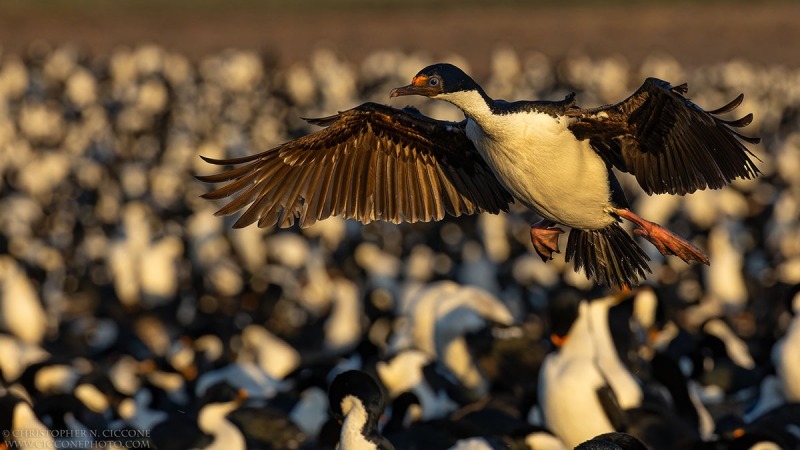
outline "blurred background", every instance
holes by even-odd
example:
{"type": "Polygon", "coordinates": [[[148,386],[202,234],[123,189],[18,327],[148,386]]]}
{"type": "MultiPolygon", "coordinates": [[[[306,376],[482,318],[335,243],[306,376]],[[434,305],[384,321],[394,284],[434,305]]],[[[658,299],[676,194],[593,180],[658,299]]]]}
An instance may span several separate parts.
{"type": "MultiPolygon", "coordinates": [[[[483,290],[459,301],[479,319],[449,332],[464,338],[499,328],[520,327],[505,337],[519,340],[521,368],[485,359],[497,342],[481,343],[475,378],[458,378],[470,395],[454,402],[458,407],[492,393],[519,399],[516,415],[524,419],[534,403],[539,363],[550,349],[547,304],[566,295],[593,300],[609,293],[591,284],[560,257],[544,265],[530,250],[529,225],[538,218],[528,212],[460,218],[431,224],[362,224],[331,219],[304,230],[230,229],[234,219],[212,215],[221,206],[198,198],[210,188],[191,177],[214,172],[198,155],[220,158],[252,154],[315,130],[298,117],[325,116],[370,100],[402,107],[409,101],[436,118],[460,120],[458,111],[443,102],[389,99],[387,94],[429,63],[448,61],[466,69],[495,99],[559,99],[574,90],[582,107],[622,101],[650,75],[690,86],[688,96],[703,108],[716,109],[744,91],[742,112],[756,115],[746,134],[764,139],[751,149],[763,174],[758,179],[684,197],[645,196],[630,177],[621,178],[636,212],[690,239],[711,256],[711,267],[686,265],[675,258],[664,259],[645,242],[654,273],[645,282],[666,317],[699,342],[708,321],[719,318],[750,354],[744,378],[712,376],[700,369],[689,375],[707,389],[706,406],[742,418],[759,401],[763,381],[781,376],[774,349],[794,319],[800,272],[800,10],[798,2],[646,1],[513,1],[308,1],[1,0],[0,13],[0,345],[9,356],[0,360],[3,385],[35,404],[91,383],[100,393],[99,425],[149,428],[197,403],[207,387],[201,377],[233,366],[258,368],[263,405],[276,395],[320,390],[342,366],[369,370],[407,349],[425,350],[427,361],[453,372],[432,343],[419,341],[412,306],[472,285],[483,290]],[[47,365],[63,366],[70,376],[35,388],[32,375],[47,365]],[[145,409],[164,414],[148,422],[140,417],[145,409]],[[294,382],[268,388],[265,380],[294,382]],[[508,381],[512,369],[525,374],[508,381]]],[[[322,419],[303,425],[294,442],[315,442],[328,411],[322,394],[322,419]]],[[[37,410],[47,425],[64,411],[37,410]]]]}
{"type": "Polygon", "coordinates": [[[365,0],[310,0],[290,1],[272,0],[192,1],[122,0],[118,1],[94,0],[5,0],[1,1],[0,38],[5,52],[20,53],[35,41],[77,44],[93,55],[106,55],[119,46],[154,43],[194,59],[229,48],[250,49],[263,54],[269,61],[282,66],[305,60],[318,47],[330,48],[348,60],[359,61],[377,50],[423,51],[438,58],[452,53],[468,59],[478,75],[487,76],[493,49],[503,43],[520,52],[537,51],[551,58],[578,53],[596,57],[620,55],[637,65],[655,52],[670,54],[681,63],[695,67],[741,58],[753,63],[797,65],[800,59],[796,52],[787,51],[800,34],[796,26],[799,5],[789,1],[744,1],[578,0],[566,3],[547,0],[456,1],[388,0],[377,2],[365,0]]]}

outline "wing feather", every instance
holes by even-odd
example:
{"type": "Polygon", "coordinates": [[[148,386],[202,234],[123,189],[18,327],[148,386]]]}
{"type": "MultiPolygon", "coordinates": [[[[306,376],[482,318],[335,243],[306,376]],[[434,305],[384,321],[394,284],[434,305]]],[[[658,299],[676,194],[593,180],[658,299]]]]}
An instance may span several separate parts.
{"type": "Polygon", "coordinates": [[[749,125],[753,118],[752,114],[733,120],[723,120],[716,115],[733,111],[743,102],[741,94],[722,107],[707,112],[682,95],[687,92],[687,85],[672,86],[667,82],[649,77],[636,92],[620,103],[592,109],[573,109],[567,113],[576,120],[569,126],[578,139],[589,139],[592,146],[607,162],[620,170],[634,174],[641,187],[649,194],[658,193],[684,194],[707,188],[721,188],[737,178],[753,178],[760,172],[751,158],[752,154],[742,142],[757,144],[761,140],[742,135],[736,130],[749,125]]]}
{"type": "Polygon", "coordinates": [[[385,161],[387,156],[380,147],[380,143],[376,143],[375,154],[375,168],[376,172],[374,197],[375,201],[373,217],[374,220],[382,220],[387,209],[388,200],[386,199],[387,195],[386,177],[385,173],[386,169],[386,163],[385,161]]]}
{"type": "Polygon", "coordinates": [[[338,192],[340,194],[335,196],[335,205],[333,209],[335,215],[344,214],[347,209],[347,199],[349,194],[349,190],[352,185],[357,182],[357,178],[353,172],[353,168],[356,164],[353,157],[355,152],[345,148],[343,152],[343,156],[339,162],[339,173],[335,178],[337,182],[334,192],[338,192]]]}
{"type": "Polygon", "coordinates": [[[403,198],[403,202],[409,215],[404,219],[413,222],[424,221],[422,203],[422,199],[423,193],[421,189],[421,181],[418,176],[416,164],[411,164],[405,160],[403,166],[398,175],[397,182],[404,186],[402,194],[403,198]]]}
{"type": "Polygon", "coordinates": [[[444,188],[440,185],[437,171],[432,165],[426,165],[425,168],[427,172],[427,179],[431,187],[431,193],[433,197],[432,206],[433,220],[440,220],[444,218],[445,212],[443,196],[444,188]]]}
{"type": "Polygon", "coordinates": [[[245,210],[234,226],[243,227],[257,222],[259,227],[273,226],[288,227],[297,220],[304,227],[331,216],[353,218],[365,223],[375,220],[416,222],[442,219],[445,214],[454,215],[506,211],[513,198],[500,184],[467,137],[463,124],[435,120],[418,114],[372,103],[368,103],[323,119],[307,119],[327,128],[255,155],[229,159],[202,158],[207,162],[221,166],[242,165],[217,174],[197,177],[201,181],[212,183],[228,183],[202,196],[214,200],[233,197],[216,213],[223,216],[245,210]]]}
{"type": "Polygon", "coordinates": [[[385,199],[388,216],[386,219],[394,223],[398,223],[401,221],[400,212],[397,208],[397,197],[401,191],[398,187],[396,162],[397,160],[396,156],[389,148],[385,162],[386,166],[384,171],[386,187],[385,194],[386,195],[385,199]]]}
{"type": "Polygon", "coordinates": [[[419,192],[418,203],[418,209],[423,221],[427,221],[432,220],[436,220],[435,217],[433,204],[436,200],[433,193],[434,189],[431,184],[429,178],[430,174],[427,171],[425,165],[418,165],[410,169],[414,171],[413,173],[420,181],[417,187],[419,192]]]}
{"type": "Polygon", "coordinates": [[[323,184],[323,178],[327,165],[325,161],[326,155],[322,155],[320,161],[314,167],[309,183],[304,192],[311,194],[304,203],[304,208],[306,208],[308,218],[301,218],[303,223],[310,225],[320,220],[320,211],[323,198],[320,192],[323,184]]]}

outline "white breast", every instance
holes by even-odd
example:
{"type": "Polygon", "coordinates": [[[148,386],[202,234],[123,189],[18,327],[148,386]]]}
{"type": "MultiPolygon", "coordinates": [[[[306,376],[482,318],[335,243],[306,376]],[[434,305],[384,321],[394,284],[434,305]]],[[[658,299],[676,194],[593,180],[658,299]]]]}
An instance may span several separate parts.
{"type": "Polygon", "coordinates": [[[564,225],[581,229],[603,229],[615,220],[608,213],[611,207],[608,173],[605,163],[586,141],[578,141],[567,127],[567,120],[536,112],[500,115],[492,115],[480,118],[479,123],[469,118],[466,133],[498,178],[515,198],[528,207],[537,211],[544,217],[564,225]]]}
{"type": "Polygon", "coordinates": [[[538,395],[546,426],[570,448],[600,434],[614,431],[597,396],[597,389],[605,385],[605,380],[595,363],[596,353],[595,342],[590,330],[588,304],[582,302],[579,316],[570,329],[566,342],[558,352],[551,353],[545,358],[539,376],[538,395]]]}
{"type": "Polygon", "coordinates": [[[589,307],[591,328],[593,340],[596,345],[597,356],[595,360],[597,367],[602,371],[605,379],[614,392],[621,407],[627,409],[640,406],[643,395],[642,389],[632,374],[625,366],[620,359],[609,328],[609,309],[615,300],[612,296],[590,302],[589,307]]]}
{"type": "Polygon", "coordinates": [[[342,426],[338,450],[377,450],[377,445],[367,439],[362,432],[369,418],[368,412],[361,400],[354,396],[348,395],[342,401],[341,408],[345,416],[342,426]]]}

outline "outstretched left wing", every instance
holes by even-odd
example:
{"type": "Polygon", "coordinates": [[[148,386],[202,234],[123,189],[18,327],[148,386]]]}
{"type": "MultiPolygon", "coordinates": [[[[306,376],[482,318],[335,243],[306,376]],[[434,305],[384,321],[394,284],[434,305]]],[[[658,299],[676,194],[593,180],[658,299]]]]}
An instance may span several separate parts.
{"type": "Polygon", "coordinates": [[[575,119],[568,127],[580,139],[589,139],[591,145],[605,160],[618,169],[633,174],[643,189],[649,194],[657,193],[684,194],[707,188],[717,189],[726,185],[736,178],[751,178],[758,175],[759,170],[751,159],[752,154],[741,141],[757,144],[761,139],[744,136],[734,129],[748,126],[753,118],[752,113],[731,122],[720,118],[716,115],[732,111],[740,105],[743,99],[742,94],[726,105],[713,111],[705,111],[683,96],[687,91],[687,85],[672,86],[668,82],[649,77],[640,88],[627,99],[619,103],[592,109],[572,109],[567,114],[575,119]]]}
{"type": "Polygon", "coordinates": [[[274,226],[289,227],[297,220],[303,228],[331,216],[341,216],[368,223],[379,219],[396,223],[439,220],[444,216],[506,211],[513,198],[499,182],[466,135],[464,124],[436,120],[415,112],[372,103],[365,104],[326,118],[308,120],[326,128],[255,155],[241,158],[219,160],[203,158],[213,165],[241,165],[215,175],[196,177],[202,181],[227,184],[203,195],[207,199],[233,198],[216,214],[225,215],[246,210],[233,226],[238,228],[257,222],[259,227],[274,226]]]}

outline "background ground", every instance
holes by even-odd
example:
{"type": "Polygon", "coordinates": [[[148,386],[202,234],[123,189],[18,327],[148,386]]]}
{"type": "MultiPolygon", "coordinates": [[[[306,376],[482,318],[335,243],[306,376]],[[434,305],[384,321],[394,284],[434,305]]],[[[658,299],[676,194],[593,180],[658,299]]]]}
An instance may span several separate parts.
{"type": "Polygon", "coordinates": [[[256,49],[274,57],[280,66],[304,59],[315,47],[324,46],[334,49],[347,59],[356,61],[373,51],[389,47],[410,50],[424,49],[435,55],[459,54],[466,57],[474,71],[486,71],[491,50],[500,44],[510,44],[518,51],[535,50],[555,58],[578,51],[593,56],[621,55],[634,65],[652,53],[668,53],[685,66],[708,65],[736,58],[755,63],[800,66],[800,25],[800,2],[666,2],[636,1],[570,2],[567,6],[551,1],[518,2],[505,0],[485,6],[480,2],[424,2],[416,0],[378,2],[313,0],[296,2],[238,0],[227,2],[175,0],[163,3],[153,0],[108,2],[97,0],[75,1],[0,1],[0,46],[5,52],[22,53],[32,42],[77,43],[95,54],[105,54],[117,46],[153,42],[194,58],[229,47],[256,49]]]}

